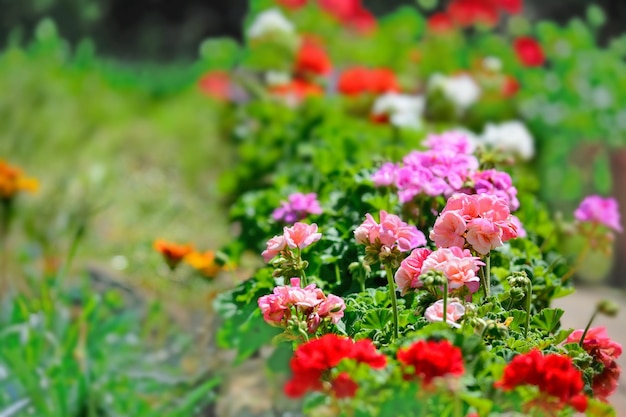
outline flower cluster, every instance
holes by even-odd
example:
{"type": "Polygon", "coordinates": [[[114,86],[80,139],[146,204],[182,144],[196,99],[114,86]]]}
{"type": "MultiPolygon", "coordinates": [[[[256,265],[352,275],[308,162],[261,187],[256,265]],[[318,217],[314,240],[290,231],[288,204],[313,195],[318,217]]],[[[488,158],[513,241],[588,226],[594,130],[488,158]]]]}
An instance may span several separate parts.
{"type": "Polygon", "coordinates": [[[354,230],[354,235],[357,243],[366,245],[366,262],[372,264],[378,261],[385,263],[389,261],[397,260],[400,252],[406,252],[412,249],[426,244],[426,239],[424,234],[415,227],[404,222],[397,215],[389,214],[385,211],[380,211],[380,223],[377,223],[369,213],[366,214],[366,220],[354,230]]]}
{"type": "Polygon", "coordinates": [[[322,212],[316,193],[310,193],[306,194],[300,193],[295,193],[288,196],[288,201],[282,201],[280,207],[276,208],[272,214],[273,219],[277,221],[281,221],[285,223],[292,223],[304,219],[310,214],[321,214],[322,212]]]}
{"type": "Polygon", "coordinates": [[[290,366],[293,374],[291,379],[285,384],[284,391],[289,397],[299,398],[309,391],[322,391],[339,398],[353,397],[358,389],[358,385],[347,373],[343,372],[333,377],[330,372],[344,360],[352,360],[358,363],[363,364],[375,369],[383,369],[386,365],[386,359],[384,355],[378,353],[371,341],[366,339],[355,342],[350,339],[332,334],[327,334],[318,339],[315,339],[298,346],[290,362],[290,366]]]}
{"type": "Polygon", "coordinates": [[[514,49],[521,64],[527,67],[535,67],[542,66],[545,62],[545,56],[541,46],[533,37],[520,37],[514,41],[514,49]]]}
{"type": "Polygon", "coordinates": [[[220,271],[225,270],[230,266],[217,262],[216,252],[210,250],[202,252],[196,250],[192,244],[179,244],[162,239],[156,239],[153,244],[153,248],[162,255],[170,270],[175,270],[178,266],[183,261],[199,272],[204,276],[208,278],[213,278],[217,276],[220,271]]]}
{"type": "Polygon", "coordinates": [[[620,232],[623,230],[621,225],[619,208],[617,202],[614,198],[604,198],[596,195],[592,195],[585,198],[576,210],[574,214],[575,218],[581,222],[586,222],[603,225],[615,231],[620,232]]]}
{"type": "MultiPolygon", "coordinates": [[[[617,362],[622,352],[622,346],[614,341],[610,339],[604,327],[590,328],[582,342],[583,349],[589,353],[595,360],[603,365],[603,369],[601,373],[595,376],[592,383],[593,392],[595,397],[605,401],[607,397],[611,395],[616,391],[619,380],[621,369],[617,362]]],[[[565,343],[579,343],[583,335],[584,330],[577,330],[572,332],[565,343]]]]}
{"type": "Polygon", "coordinates": [[[342,72],[339,78],[337,88],[340,93],[345,95],[352,96],[369,93],[377,95],[386,93],[400,91],[394,74],[391,70],[383,68],[376,69],[372,69],[364,67],[353,67],[342,72]]]}
{"type": "Polygon", "coordinates": [[[480,25],[492,27],[498,23],[500,11],[510,14],[517,14],[521,12],[523,0],[452,0],[444,12],[440,12],[435,14],[429,18],[429,27],[434,29],[439,32],[452,29],[456,26],[463,27],[468,27],[476,25],[480,25]]]}
{"type": "Polygon", "coordinates": [[[476,273],[481,265],[485,265],[476,257],[472,256],[469,250],[453,246],[449,248],[442,248],[438,249],[434,252],[428,249],[416,249],[406,258],[402,262],[395,275],[395,282],[403,295],[411,289],[421,288],[424,284],[419,278],[421,275],[429,271],[436,271],[441,272],[448,281],[448,287],[451,292],[466,286],[470,293],[476,292],[479,287],[479,279],[476,273]]]}
{"type": "Polygon", "coordinates": [[[373,105],[371,113],[371,118],[374,122],[381,123],[389,123],[394,126],[399,127],[406,127],[418,129],[422,127],[422,116],[425,104],[425,100],[423,96],[413,96],[395,93],[388,93],[379,96],[373,105]]]}
{"type": "Polygon", "coordinates": [[[580,371],[575,368],[570,357],[554,354],[543,355],[539,350],[533,350],[528,353],[518,355],[505,367],[502,379],[496,383],[496,386],[509,391],[519,386],[528,385],[537,386],[540,392],[539,397],[535,402],[526,405],[530,407],[536,407],[550,415],[554,410],[559,410],[568,405],[573,407],[580,412],[584,412],[587,407],[587,399],[583,393],[584,383],[580,371]]]}
{"type": "Polygon", "coordinates": [[[284,227],[282,235],[275,236],[268,241],[267,244],[266,250],[261,253],[265,261],[268,262],[280,254],[287,255],[287,249],[304,249],[321,238],[321,233],[317,232],[318,228],[316,224],[314,223],[310,225],[304,223],[298,222],[290,227],[284,227]]]}
{"type": "Polygon", "coordinates": [[[463,73],[450,76],[445,76],[436,72],[429,78],[428,87],[428,91],[440,91],[447,100],[454,105],[456,110],[459,114],[463,112],[467,109],[479,99],[481,95],[481,89],[477,82],[471,75],[463,73]]]}
{"type": "Polygon", "coordinates": [[[519,207],[519,201],[517,198],[517,190],[512,184],[512,180],[509,174],[505,172],[492,169],[479,171],[472,174],[471,178],[474,183],[474,187],[476,194],[490,194],[505,200],[506,201],[511,212],[516,211],[519,207]]]}
{"type": "Polygon", "coordinates": [[[449,196],[462,189],[470,173],[478,169],[478,160],[471,154],[473,148],[467,137],[462,134],[454,132],[449,132],[439,135],[430,135],[425,143],[430,149],[423,151],[413,151],[403,158],[403,163],[400,167],[392,164],[386,164],[378,171],[372,177],[377,186],[390,185],[392,181],[398,191],[399,198],[402,203],[408,202],[421,193],[430,196],[436,196],[440,195],[449,196]]]}
{"type": "Polygon", "coordinates": [[[403,370],[404,378],[408,380],[417,378],[427,386],[431,384],[435,378],[444,377],[448,375],[460,375],[464,373],[464,368],[461,350],[451,344],[447,340],[437,341],[428,341],[422,340],[413,344],[407,348],[403,348],[398,351],[397,356],[398,360],[405,365],[403,370]]]}
{"type": "Polygon", "coordinates": [[[523,160],[530,160],[535,154],[534,138],[524,123],[517,120],[510,120],[499,123],[487,123],[481,135],[471,135],[473,140],[479,148],[490,149],[496,152],[496,156],[502,158],[502,154],[508,157],[511,156],[523,160]]]}
{"type": "Polygon", "coordinates": [[[512,220],[507,202],[493,195],[485,194],[468,195],[464,194],[456,194],[448,200],[446,206],[436,221],[430,236],[438,247],[450,247],[455,246],[463,248],[467,245],[480,255],[486,255],[493,249],[501,246],[504,242],[517,237],[517,229],[512,220]]]}
{"type": "Polygon", "coordinates": [[[288,328],[292,325],[306,325],[306,332],[313,334],[325,321],[335,324],[342,318],[346,307],[343,299],[332,294],[326,296],[321,289],[317,288],[315,284],[310,284],[302,289],[299,278],[291,278],[291,286],[278,286],[274,288],[273,293],[259,298],[258,305],[262,312],[264,319],[268,324],[279,327],[288,328]]]}
{"type": "Polygon", "coordinates": [[[0,199],[10,200],[21,191],[27,191],[32,192],[37,191],[39,185],[36,179],[27,177],[23,175],[22,171],[18,168],[10,165],[6,162],[0,159],[0,199]]]}

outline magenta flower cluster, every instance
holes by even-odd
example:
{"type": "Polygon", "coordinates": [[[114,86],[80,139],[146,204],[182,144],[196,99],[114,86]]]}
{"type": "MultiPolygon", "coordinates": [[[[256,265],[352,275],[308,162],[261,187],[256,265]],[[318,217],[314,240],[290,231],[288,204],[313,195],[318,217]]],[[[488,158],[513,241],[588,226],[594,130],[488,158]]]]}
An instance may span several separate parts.
{"type": "Polygon", "coordinates": [[[317,194],[313,193],[304,194],[302,193],[295,193],[288,196],[288,201],[282,201],[280,206],[273,211],[272,216],[274,220],[290,224],[306,218],[310,214],[314,214],[318,215],[323,212],[317,199],[317,194]]]}
{"type": "Polygon", "coordinates": [[[325,295],[321,289],[317,288],[315,284],[310,284],[302,289],[299,278],[291,278],[289,285],[275,287],[272,294],[263,296],[258,299],[258,305],[262,312],[264,320],[271,325],[286,328],[293,324],[305,321],[308,333],[314,333],[324,321],[336,324],[343,316],[346,305],[343,299],[333,294],[325,295]]]}
{"type": "Polygon", "coordinates": [[[474,187],[476,194],[489,194],[506,200],[510,210],[512,212],[516,211],[519,207],[519,201],[517,198],[517,190],[512,184],[512,180],[509,174],[505,172],[492,169],[473,173],[471,177],[474,183],[474,187]]]}
{"type": "Polygon", "coordinates": [[[284,227],[282,235],[275,236],[268,241],[266,249],[261,253],[264,259],[267,263],[287,248],[294,249],[304,249],[321,238],[321,233],[318,233],[318,226],[314,223],[310,225],[298,222],[290,227],[284,227]]]}
{"type": "Polygon", "coordinates": [[[385,211],[380,211],[380,223],[377,223],[369,213],[366,214],[366,219],[354,232],[357,243],[372,246],[381,245],[391,249],[396,248],[403,252],[405,252],[417,247],[426,245],[426,240],[425,235],[415,227],[404,222],[397,215],[389,214],[385,211]]]}
{"type": "Polygon", "coordinates": [[[603,225],[617,232],[622,232],[622,228],[619,209],[617,201],[613,198],[604,198],[597,195],[593,195],[585,198],[581,203],[574,213],[575,218],[581,222],[588,222],[603,225]]]}
{"type": "Polygon", "coordinates": [[[474,195],[456,194],[448,200],[444,209],[437,219],[429,237],[435,242],[437,247],[458,247],[462,248],[469,247],[481,255],[485,255],[505,242],[516,237],[518,233],[517,228],[512,220],[508,204],[505,200],[489,194],[478,194],[474,195]]]}
{"type": "Polygon", "coordinates": [[[413,151],[403,158],[402,164],[396,165],[389,163],[383,165],[372,177],[375,186],[385,186],[394,185],[398,190],[400,202],[405,203],[410,201],[416,196],[420,194],[431,196],[443,195],[447,197],[462,189],[470,173],[476,170],[479,164],[475,156],[471,154],[473,150],[471,144],[465,135],[453,131],[439,135],[430,135],[425,143],[430,148],[424,151],[413,151]]]}
{"type": "Polygon", "coordinates": [[[469,250],[454,246],[449,248],[442,248],[432,251],[426,248],[416,249],[406,258],[402,262],[394,277],[395,282],[402,295],[406,294],[409,290],[421,288],[424,284],[419,278],[423,274],[431,270],[441,272],[448,281],[448,288],[450,292],[466,286],[471,294],[478,290],[480,282],[479,277],[475,274],[484,263],[477,257],[473,256],[469,250]]]}

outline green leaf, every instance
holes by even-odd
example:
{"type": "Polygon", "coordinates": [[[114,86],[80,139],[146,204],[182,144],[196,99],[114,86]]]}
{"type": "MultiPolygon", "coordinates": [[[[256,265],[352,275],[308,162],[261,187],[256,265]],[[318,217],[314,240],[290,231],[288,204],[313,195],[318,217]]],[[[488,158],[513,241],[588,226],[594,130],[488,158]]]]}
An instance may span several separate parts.
{"type": "Polygon", "coordinates": [[[391,310],[386,308],[376,308],[378,309],[373,309],[367,312],[363,319],[362,328],[366,329],[379,330],[384,330],[387,326],[393,320],[393,316],[391,310]]]}
{"type": "Polygon", "coordinates": [[[538,315],[533,316],[532,323],[541,329],[546,331],[550,333],[559,325],[559,321],[563,314],[564,310],[556,308],[547,308],[542,310],[538,315]]]}
{"type": "Polygon", "coordinates": [[[491,400],[484,398],[473,396],[467,393],[462,393],[461,398],[470,406],[475,408],[479,415],[488,415],[493,407],[493,403],[491,400]]]}

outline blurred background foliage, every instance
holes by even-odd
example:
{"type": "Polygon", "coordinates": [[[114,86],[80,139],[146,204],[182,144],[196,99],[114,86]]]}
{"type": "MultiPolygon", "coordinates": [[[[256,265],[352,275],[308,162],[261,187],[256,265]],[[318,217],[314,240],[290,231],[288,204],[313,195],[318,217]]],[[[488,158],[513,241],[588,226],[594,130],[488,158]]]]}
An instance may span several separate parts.
{"type": "MultiPolygon", "coordinates": [[[[61,28],[61,34],[73,47],[88,38],[97,46],[98,54],[108,57],[116,57],[128,62],[162,61],[187,62],[195,60],[199,44],[208,37],[228,36],[239,40],[243,39],[242,24],[248,8],[248,0],[189,0],[178,2],[162,0],[28,0],[0,0],[0,48],[11,42],[26,44],[32,37],[34,30],[43,18],[51,18],[61,28]]],[[[574,16],[583,16],[591,3],[605,9],[608,20],[599,33],[601,41],[605,42],[613,36],[621,34],[626,13],[626,3],[612,0],[577,0],[557,1],[525,0],[525,15],[534,20],[543,19],[564,23],[574,16]]],[[[364,0],[364,5],[378,16],[391,12],[401,6],[418,6],[429,12],[441,9],[440,2],[432,0],[364,0]]]]}

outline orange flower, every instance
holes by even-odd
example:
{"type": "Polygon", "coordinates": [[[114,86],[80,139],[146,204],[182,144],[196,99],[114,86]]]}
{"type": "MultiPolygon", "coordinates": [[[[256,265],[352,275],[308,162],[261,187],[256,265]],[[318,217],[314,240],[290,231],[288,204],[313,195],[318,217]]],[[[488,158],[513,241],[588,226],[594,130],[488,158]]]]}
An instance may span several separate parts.
{"type": "Polygon", "coordinates": [[[216,261],[216,257],[213,251],[210,250],[205,252],[200,252],[194,251],[185,256],[184,261],[191,266],[208,278],[215,278],[222,268],[216,261]]]}
{"type": "Polygon", "coordinates": [[[39,184],[36,179],[24,176],[19,168],[10,165],[0,158],[0,198],[5,199],[12,199],[19,191],[25,191],[34,192],[38,190],[39,184]]]}
{"type": "Polygon", "coordinates": [[[156,251],[162,254],[167,264],[171,270],[174,270],[177,266],[186,256],[194,251],[193,245],[189,244],[179,244],[173,243],[162,239],[158,239],[154,242],[153,246],[156,251]]]}

